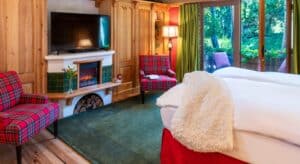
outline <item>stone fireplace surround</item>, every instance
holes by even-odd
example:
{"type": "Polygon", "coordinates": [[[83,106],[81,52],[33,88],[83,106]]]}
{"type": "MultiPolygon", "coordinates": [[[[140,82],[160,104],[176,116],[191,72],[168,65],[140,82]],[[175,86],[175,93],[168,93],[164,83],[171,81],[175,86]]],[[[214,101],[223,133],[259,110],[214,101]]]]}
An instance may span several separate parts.
{"type": "MultiPolygon", "coordinates": [[[[65,89],[58,92],[52,93],[48,93],[49,98],[59,103],[61,108],[60,115],[61,118],[67,117],[72,115],[76,113],[75,108],[81,99],[93,94],[99,96],[102,100],[102,105],[109,105],[112,101],[112,91],[106,88],[117,86],[111,83],[112,79],[112,63],[113,59],[112,58],[115,53],[114,51],[97,51],[95,52],[75,53],[55,55],[49,55],[45,57],[48,63],[48,91],[49,89],[49,83],[52,85],[56,85],[53,82],[53,75],[64,74],[63,69],[69,65],[74,64],[78,66],[76,63],[85,63],[88,61],[100,61],[102,69],[100,70],[101,72],[100,84],[95,87],[104,88],[107,90],[101,89],[96,89],[91,85],[93,91],[89,92],[84,91],[84,94],[77,94],[73,97],[70,98],[65,92],[65,89]],[[53,95],[63,95],[67,95],[68,98],[62,98],[63,96],[57,96],[61,98],[54,98],[53,99],[53,95]]],[[[73,89],[77,89],[77,82],[73,87],[73,89]]],[[[63,81],[60,85],[64,85],[64,80],[60,80],[63,81]]],[[[82,89],[89,88],[87,87],[81,88],[82,89]]]]}

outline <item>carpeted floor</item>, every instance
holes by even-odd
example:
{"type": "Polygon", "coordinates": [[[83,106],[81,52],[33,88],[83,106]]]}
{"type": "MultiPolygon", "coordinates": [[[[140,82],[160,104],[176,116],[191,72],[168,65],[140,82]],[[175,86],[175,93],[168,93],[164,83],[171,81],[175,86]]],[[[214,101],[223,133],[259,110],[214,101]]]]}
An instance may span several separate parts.
{"type": "Polygon", "coordinates": [[[59,121],[59,138],[69,145],[93,163],[116,164],[134,164],[155,163],[159,163],[159,158],[161,142],[162,123],[161,121],[159,108],[155,105],[155,101],[159,94],[146,95],[146,100],[145,104],[141,104],[140,97],[136,97],[101,108],[100,110],[87,112],[74,116],[59,121]]]}

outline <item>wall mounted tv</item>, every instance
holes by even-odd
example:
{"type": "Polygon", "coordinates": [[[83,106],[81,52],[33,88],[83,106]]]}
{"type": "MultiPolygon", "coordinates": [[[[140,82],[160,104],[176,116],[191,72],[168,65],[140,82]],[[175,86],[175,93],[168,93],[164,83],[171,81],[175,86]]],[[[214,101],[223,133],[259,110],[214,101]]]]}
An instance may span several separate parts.
{"type": "Polygon", "coordinates": [[[99,50],[104,50],[110,48],[110,17],[105,15],[80,14],[52,12],[51,15],[51,51],[59,53],[62,52],[77,52],[99,50]]]}

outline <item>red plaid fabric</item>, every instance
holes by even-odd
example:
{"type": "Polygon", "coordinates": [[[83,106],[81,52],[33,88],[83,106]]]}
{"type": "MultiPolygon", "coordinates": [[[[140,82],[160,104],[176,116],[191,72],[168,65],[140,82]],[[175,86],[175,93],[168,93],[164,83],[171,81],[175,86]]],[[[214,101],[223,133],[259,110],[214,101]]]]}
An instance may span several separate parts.
{"type": "Polygon", "coordinates": [[[15,105],[19,103],[21,95],[23,94],[22,86],[19,78],[16,72],[12,71],[5,73],[0,73],[0,112],[8,109],[15,106],[15,105]]]}
{"type": "Polygon", "coordinates": [[[26,142],[36,134],[40,132],[40,130],[48,126],[58,119],[59,113],[59,108],[58,104],[54,103],[48,103],[48,98],[43,96],[35,95],[24,94],[22,87],[21,82],[16,72],[11,71],[9,72],[0,74],[0,144],[13,144],[20,145],[26,142]]]}
{"type": "Polygon", "coordinates": [[[169,68],[167,72],[168,76],[176,78],[174,77],[176,77],[176,73],[172,70],[170,69],[169,68]]]}
{"type": "Polygon", "coordinates": [[[46,127],[53,123],[54,121],[58,119],[59,115],[59,108],[58,104],[54,103],[50,103],[46,104],[22,104],[17,106],[10,109],[5,112],[0,112],[0,143],[5,144],[13,144],[20,145],[26,142],[36,134],[46,127]]]}
{"type": "Polygon", "coordinates": [[[168,56],[140,56],[140,76],[141,90],[144,91],[163,91],[167,90],[171,88],[177,84],[176,76],[175,72],[170,69],[170,65],[169,58],[168,56]],[[156,74],[160,76],[160,78],[159,79],[151,80],[144,76],[150,74],[156,74]]]}
{"type": "Polygon", "coordinates": [[[44,104],[48,103],[48,97],[42,95],[28,94],[22,94],[20,98],[20,100],[19,104],[44,104]]]}
{"type": "Polygon", "coordinates": [[[160,91],[169,90],[167,89],[171,88],[177,84],[177,80],[174,78],[163,75],[159,75],[160,77],[159,79],[151,80],[147,78],[145,78],[141,79],[141,87],[143,91],[160,91]]]}
{"type": "Polygon", "coordinates": [[[167,56],[161,56],[155,55],[157,56],[149,55],[147,56],[140,56],[140,69],[144,71],[146,75],[151,74],[166,75],[168,70],[169,68],[170,70],[170,66],[169,57],[167,56]]]}

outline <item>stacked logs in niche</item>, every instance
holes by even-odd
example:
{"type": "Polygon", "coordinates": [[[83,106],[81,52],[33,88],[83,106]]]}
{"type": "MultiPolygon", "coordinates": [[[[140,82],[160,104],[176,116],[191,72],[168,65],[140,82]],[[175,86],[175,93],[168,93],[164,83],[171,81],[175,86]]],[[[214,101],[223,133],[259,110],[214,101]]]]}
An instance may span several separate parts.
{"type": "Polygon", "coordinates": [[[99,96],[95,94],[90,94],[88,95],[87,95],[81,98],[76,105],[74,110],[74,114],[76,114],[87,111],[92,110],[96,110],[100,108],[102,105],[103,107],[103,102],[100,96],[99,96]]]}

